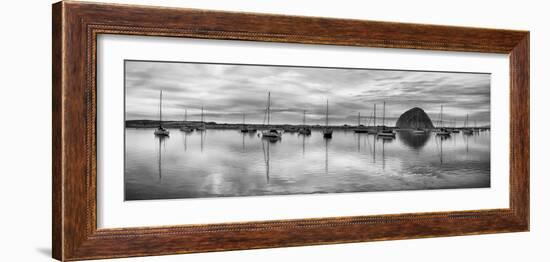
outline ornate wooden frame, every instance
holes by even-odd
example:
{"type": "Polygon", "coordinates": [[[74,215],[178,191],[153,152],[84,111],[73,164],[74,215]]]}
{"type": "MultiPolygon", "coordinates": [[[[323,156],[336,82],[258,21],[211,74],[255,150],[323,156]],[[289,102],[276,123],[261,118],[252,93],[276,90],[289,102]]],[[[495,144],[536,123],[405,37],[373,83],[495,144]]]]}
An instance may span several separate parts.
{"type": "Polygon", "coordinates": [[[52,85],[53,211],[53,231],[52,235],[53,257],[60,260],[76,260],[246,249],[415,238],[525,231],[529,231],[529,32],[504,30],[336,19],[243,13],[75,2],[58,2],[53,5],[53,45],[52,49],[53,75],[52,85]],[[96,221],[96,42],[98,34],[118,34],[301,43],[354,46],[496,53],[509,54],[510,61],[510,207],[506,209],[324,218],[255,222],[112,229],[97,229],[96,221]]]}

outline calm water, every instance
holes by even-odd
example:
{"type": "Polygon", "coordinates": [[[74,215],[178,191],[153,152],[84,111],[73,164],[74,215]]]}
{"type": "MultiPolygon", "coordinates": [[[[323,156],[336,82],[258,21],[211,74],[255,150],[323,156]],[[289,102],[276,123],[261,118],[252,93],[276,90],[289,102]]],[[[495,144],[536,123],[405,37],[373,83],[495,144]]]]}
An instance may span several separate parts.
{"type": "Polygon", "coordinates": [[[137,129],[127,128],[126,133],[125,192],[126,200],[185,198],[208,197],[350,192],[490,187],[490,131],[468,136],[458,133],[444,140],[432,133],[423,136],[413,135],[407,132],[398,132],[395,140],[376,139],[376,136],[343,131],[334,131],[332,140],[324,140],[320,132],[313,130],[310,136],[285,133],[280,141],[274,143],[260,138],[255,134],[243,134],[238,130],[208,130],[204,132],[185,133],[177,129],[170,129],[170,138],[159,138],[153,135],[153,129],[137,129]]]}

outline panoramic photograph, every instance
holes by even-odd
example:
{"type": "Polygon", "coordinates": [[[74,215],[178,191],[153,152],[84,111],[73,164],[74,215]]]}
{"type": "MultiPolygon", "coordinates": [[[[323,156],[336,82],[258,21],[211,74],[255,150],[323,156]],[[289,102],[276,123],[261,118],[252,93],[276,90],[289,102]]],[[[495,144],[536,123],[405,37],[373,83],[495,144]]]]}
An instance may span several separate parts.
{"type": "Polygon", "coordinates": [[[422,71],[355,68],[342,68],[159,61],[124,60],[125,149],[124,170],[125,200],[175,199],[280,195],[450,189],[487,188],[491,187],[490,120],[490,99],[491,75],[487,73],[422,71]]]}

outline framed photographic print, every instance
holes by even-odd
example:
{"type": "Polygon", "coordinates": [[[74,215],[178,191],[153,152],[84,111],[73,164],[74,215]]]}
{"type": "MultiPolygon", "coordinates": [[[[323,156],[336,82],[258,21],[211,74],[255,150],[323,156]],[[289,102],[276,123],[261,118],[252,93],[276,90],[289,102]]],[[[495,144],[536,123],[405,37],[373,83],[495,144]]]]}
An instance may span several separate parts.
{"type": "Polygon", "coordinates": [[[524,231],[529,231],[529,31],[520,31],[274,15],[64,1],[53,5],[53,257],[61,261],[338,243],[524,231]]]}

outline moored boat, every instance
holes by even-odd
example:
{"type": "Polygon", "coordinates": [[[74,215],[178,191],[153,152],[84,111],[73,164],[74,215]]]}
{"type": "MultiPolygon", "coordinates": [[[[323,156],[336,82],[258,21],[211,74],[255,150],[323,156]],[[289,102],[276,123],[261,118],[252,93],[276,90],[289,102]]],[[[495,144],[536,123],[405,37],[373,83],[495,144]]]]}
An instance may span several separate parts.
{"type": "Polygon", "coordinates": [[[154,135],[159,136],[169,136],[169,131],[162,126],[162,89],[160,92],[159,115],[159,124],[158,128],[154,131],[154,135]]]}
{"type": "Polygon", "coordinates": [[[439,124],[440,127],[439,128],[436,132],[436,135],[439,136],[449,136],[451,135],[451,131],[443,126],[443,105],[441,105],[440,117],[439,124]]]}
{"type": "Polygon", "coordinates": [[[463,131],[462,129],[463,134],[468,135],[472,135],[474,133],[473,129],[472,129],[468,127],[469,115],[467,114],[466,116],[463,131]]]}
{"type": "MultiPolygon", "coordinates": [[[[280,139],[282,134],[281,133],[281,132],[273,128],[270,128],[270,129],[262,131],[262,137],[264,137],[272,139],[280,139]]],[[[270,92],[268,92],[268,99],[266,109],[267,122],[267,126],[270,126],[271,112],[270,113],[271,107],[270,109],[271,105],[270,92]]]]}
{"type": "Polygon", "coordinates": [[[206,130],[206,126],[204,120],[204,109],[205,108],[201,107],[201,124],[195,129],[199,132],[202,132],[206,130]]]}
{"type": "Polygon", "coordinates": [[[367,134],[371,134],[376,135],[378,133],[378,129],[376,125],[376,104],[374,104],[373,107],[373,126],[374,127],[367,129],[367,134]]]}
{"type": "Polygon", "coordinates": [[[194,129],[186,125],[187,123],[187,109],[185,109],[184,126],[183,124],[180,128],[180,131],[187,132],[193,132],[194,129]]]}
{"type": "Polygon", "coordinates": [[[448,129],[444,128],[440,128],[437,132],[436,130],[436,135],[441,136],[449,136],[451,133],[448,129]]]}
{"type": "Polygon", "coordinates": [[[395,138],[395,134],[393,130],[385,126],[385,101],[383,104],[383,119],[382,130],[379,130],[377,134],[377,136],[382,138],[391,139],[395,138]]]}
{"type": "Polygon", "coordinates": [[[285,127],[284,126],[283,131],[289,133],[294,133],[299,131],[299,129],[295,127],[291,126],[287,127],[285,127]]]}
{"type": "Polygon", "coordinates": [[[395,132],[392,131],[394,130],[388,129],[387,130],[385,126],[383,126],[383,129],[378,132],[377,135],[378,137],[385,138],[395,138],[396,136],[395,132]]]}
{"type": "Polygon", "coordinates": [[[303,114],[303,120],[302,127],[298,130],[299,134],[304,135],[309,135],[311,134],[311,130],[310,128],[306,126],[306,112],[304,109],[303,114]]]}
{"type": "Polygon", "coordinates": [[[358,113],[358,122],[357,126],[354,130],[355,133],[367,133],[368,131],[368,130],[365,126],[361,125],[361,116],[359,111],[358,113]]]}
{"type": "Polygon", "coordinates": [[[480,128],[477,128],[477,120],[474,120],[474,128],[471,130],[475,133],[479,133],[480,132],[480,128]]]}
{"type": "Polygon", "coordinates": [[[262,134],[263,137],[274,138],[279,138],[281,137],[281,133],[278,130],[274,129],[268,129],[270,130],[263,131],[262,134]]]}
{"type": "Polygon", "coordinates": [[[328,101],[327,99],[326,108],[325,126],[325,128],[323,130],[323,137],[327,139],[328,139],[332,138],[333,130],[329,127],[328,122],[328,109],[329,111],[328,105],[328,101]]]}
{"type": "Polygon", "coordinates": [[[425,135],[427,131],[421,128],[420,129],[419,118],[418,111],[417,111],[415,116],[416,116],[415,128],[412,130],[412,134],[417,135],[425,135]]]}

